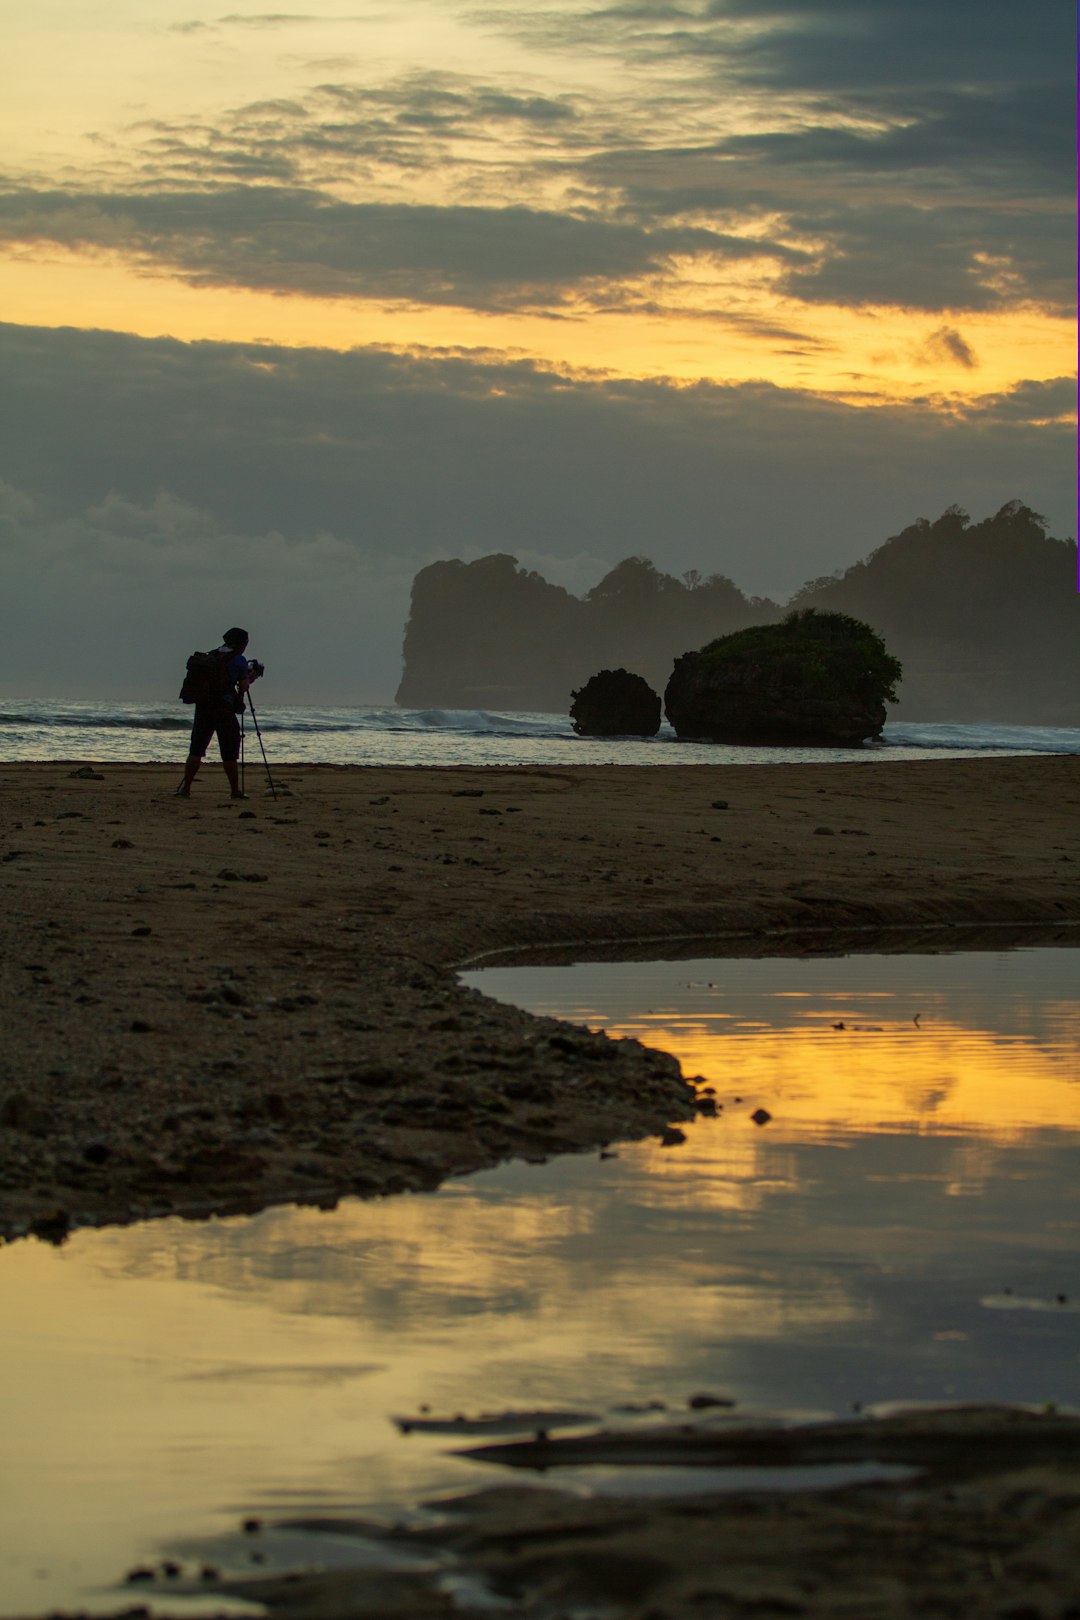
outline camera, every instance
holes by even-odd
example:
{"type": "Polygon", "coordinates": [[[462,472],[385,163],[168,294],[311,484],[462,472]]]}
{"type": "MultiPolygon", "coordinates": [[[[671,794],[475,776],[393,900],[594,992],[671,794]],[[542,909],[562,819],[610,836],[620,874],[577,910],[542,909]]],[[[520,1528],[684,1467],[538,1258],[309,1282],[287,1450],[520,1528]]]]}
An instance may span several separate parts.
{"type": "Polygon", "coordinates": [[[249,677],[254,678],[263,676],[265,672],[265,666],[257,660],[253,659],[249,661],[249,677]]]}

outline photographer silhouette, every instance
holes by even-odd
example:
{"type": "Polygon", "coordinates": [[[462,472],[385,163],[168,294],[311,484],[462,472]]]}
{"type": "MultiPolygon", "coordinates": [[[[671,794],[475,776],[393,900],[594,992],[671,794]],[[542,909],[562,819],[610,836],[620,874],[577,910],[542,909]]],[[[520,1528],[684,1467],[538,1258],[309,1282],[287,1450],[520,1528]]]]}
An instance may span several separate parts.
{"type": "Polygon", "coordinates": [[[239,762],[241,747],[240,715],[244,712],[244,697],[253,682],[264,674],[264,666],[257,660],[248,660],[244,655],[249,638],[246,630],[234,627],[225,632],[222,646],[211,655],[214,678],[195,700],[195,710],[183,780],[175,795],[189,798],[191,787],[212,738],[216,733],[221,761],[230,785],[231,797],[236,800],[245,797],[240,784],[239,762]]]}

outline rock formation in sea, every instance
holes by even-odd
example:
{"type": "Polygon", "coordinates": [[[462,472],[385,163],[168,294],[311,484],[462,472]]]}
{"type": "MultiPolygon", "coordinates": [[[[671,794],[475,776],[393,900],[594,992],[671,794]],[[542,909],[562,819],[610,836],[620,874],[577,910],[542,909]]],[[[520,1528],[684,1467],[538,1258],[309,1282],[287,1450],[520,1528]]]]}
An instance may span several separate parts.
{"type": "Polygon", "coordinates": [[[888,653],[882,640],[869,625],[845,615],[808,609],[788,615],[781,623],[752,627],[718,639],[677,659],[665,692],[665,713],[680,738],[736,744],[856,746],[880,735],[886,718],[886,702],[896,702],[895,685],[901,677],[901,664],[888,653]]]}
{"type": "Polygon", "coordinates": [[[590,736],[656,736],[661,720],[661,699],[642,676],[620,668],[602,670],[591,677],[579,691],[573,691],[570,717],[576,734],[590,736]]]}
{"type": "MultiPolygon", "coordinates": [[[[778,622],[788,610],[846,613],[871,625],[905,666],[904,688],[895,719],[1074,726],[1080,678],[1080,599],[1076,587],[1077,541],[1048,535],[1043,518],[1019,501],[1010,501],[992,516],[976,523],[954,505],[933,522],[921,517],[848,568],[807,582],[783,608],[765,597],[744,595],[726,575],[688,569],[678,578],[661,572],[645,557],[626,557],[580,598],[500,552],[467,563],[454,559],[432,563],[415,576],[397,702],[403,706],[565,712],[566,695],[595,671],[626,666],[662,692],[677,655],[751,626],[778,622]]],[[[717,535],[716,561],[720,560],[738,538],[717,535]]]]}
{"type": "Polygon", "coordinates": [[[625,558],[580,599],[520,565],[514,557],[500,552],[468,563],[454,559],[433,563],[415,575],[404,643],[404,667],[395,702],[403,706],[565,712],[568,693],[599,669],[634,668],[660,692],[678,652],[744,626],[780,616],[780,608],[762,598],[747,598],[723,575],[702,578],[691,569],[681,581],[660,573],[646,558],[625,558]]]}

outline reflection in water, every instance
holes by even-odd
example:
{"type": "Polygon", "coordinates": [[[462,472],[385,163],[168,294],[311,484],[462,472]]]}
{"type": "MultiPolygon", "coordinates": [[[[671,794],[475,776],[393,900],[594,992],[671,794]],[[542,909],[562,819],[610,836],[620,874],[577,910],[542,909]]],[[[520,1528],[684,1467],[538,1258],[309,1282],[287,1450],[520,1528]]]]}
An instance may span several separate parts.
{"type": "Polygon", "coordinates": [[[784,962],[781,978],[776,960],[595,964],[582,968],[503,968],[466,976],[489,995],[664,1048],[678,1056],[685,1070],[768,1106],[786,1139],[802,1141],[891,1129],[962,1133],[1014,1144],[1035,1126],[1074,1128],[1080,1122],[1075,951],[1047,948],[976,956],[809,958],[784,962]],[[972,961],[978,963],[979,993],[970,984],[972,961]]]}
{"type": "Polygon", "coordinates": [[[615,1158],[567,1157],[545,1167],[508,1166],[424,1196],[197,1224],[171,1220],[77,1235],[61,1250],[26,1241],[0,1251],[0,1375],[9,1400],[0,1488],[0,1614],[41,1613],[58,1606],[116,1607],[109,1584],[134,1562],[235,1523],[239,1514],[296,1505],[397,1504],[483,1481],[438,1438],[396,1435],[391,1414],[572,1405],[605,1413],[618,1403],[663,1399],[675,1408],[703,1389],[756,1405],[847,1409],[852,1401],[948,1397],[1076,1401],[1080,1356],[1077,1261],[1080,1016],[1074,998],[1076,950],[945,957],[605,965],[579,969],[503,969],[469,977],[490,993],[664,1045],[715,1086],[722,1113],[691,1128],[684,1146],[624,1145],[615,1158]],[[773,1117],[761,1128],[750,1117],[761,1106],[773,1117]]]}

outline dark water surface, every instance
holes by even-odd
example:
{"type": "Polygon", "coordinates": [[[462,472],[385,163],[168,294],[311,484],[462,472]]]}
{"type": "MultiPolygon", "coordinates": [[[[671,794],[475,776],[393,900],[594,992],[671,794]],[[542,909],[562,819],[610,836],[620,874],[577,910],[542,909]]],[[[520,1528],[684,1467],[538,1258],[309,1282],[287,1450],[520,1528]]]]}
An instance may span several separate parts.
{"type": "MultiPolygon", "coordinates": [[[[456,766],[582,764],[821,764],[859,761],[963,758],[1015,754],[1080,754],[1080,728],[889,720],[880,741],[865,747],[742,747],[678,741],[666,720],[657,737],[586,738],[574,735],[568,714],[399,708],[395,706],[285,706],[259,693],[257,715],[272,764],[309,763],[456,766]]],[[[167,693],[157,702],[0,698],[0,761],[83,759],[99,764],[182,760],[192,712],[167,693]]],[[[250,762],[258,764],[258,747],[249,723],[250,762]]]]}
{"type": "MultiPolygon", "coordinates": [[[[479,1174],[428,1195],[195,1224],[172,1220],[75,1234],[61,1250],[27,1240],[0,1250],[0,1376],[6,1404],[0,1491],[0,1614],[43,1614],[56,1607],[116,1608],[115,1582],[134,1563],[172,1556],[243,1562],[243,1537],[222,1541],[244,1514],[405,1506],[441,1490],[477,1487],[498,1475],[453,1455],[454,1439],[396,1432],[393,1415],[573,1406],[612,1420],[616,1406],[661,1401],[678,1411],[699,1391],[729,1397],[742,1409],[848,1411],[854,1402],[961,1399],[1080,1402],[1080,949],[1050,948],[946,955],[600,964],[570,968],[499,968],[465,976],[487,994],[661,1045],[715,1086],[720,1115],[690,1127],[682,1146],[648,1143],[479,1174]]],[[[146,1602],[153,1592],[126,1587],[124,1600],[146,1602]]]]}

